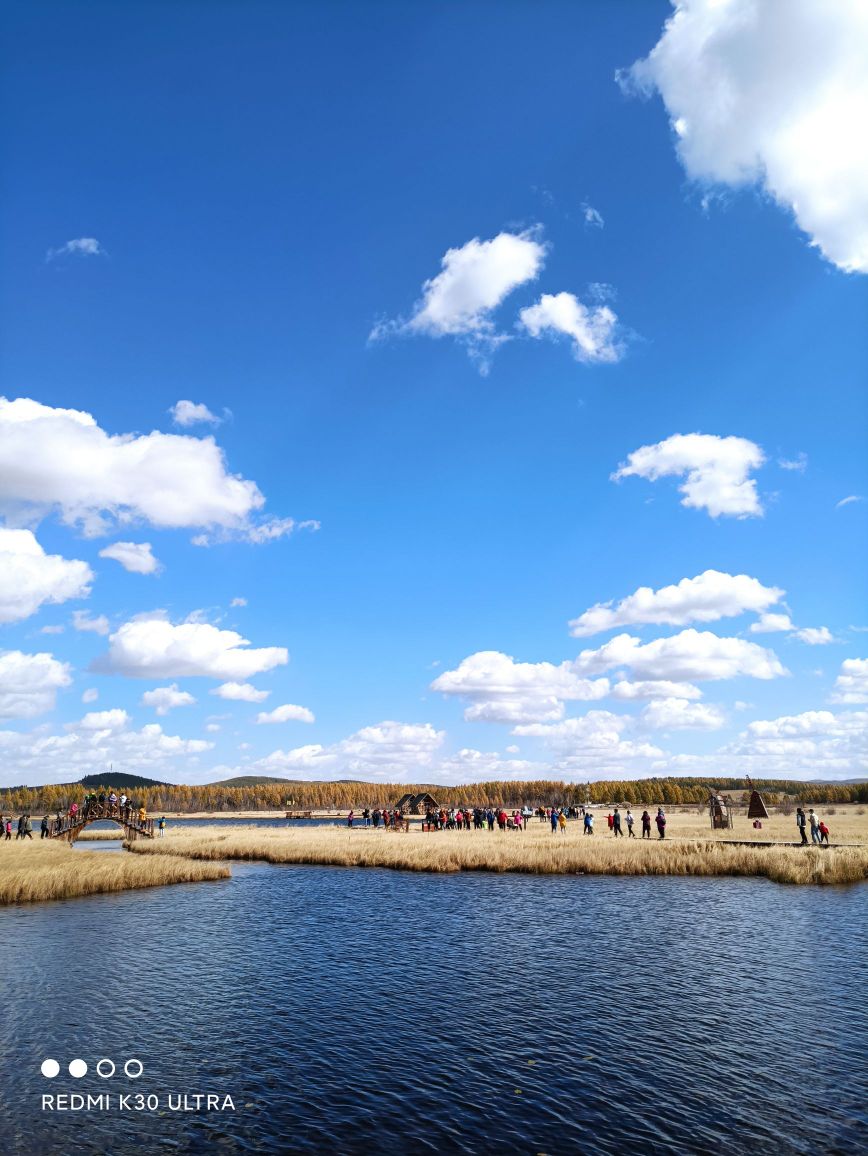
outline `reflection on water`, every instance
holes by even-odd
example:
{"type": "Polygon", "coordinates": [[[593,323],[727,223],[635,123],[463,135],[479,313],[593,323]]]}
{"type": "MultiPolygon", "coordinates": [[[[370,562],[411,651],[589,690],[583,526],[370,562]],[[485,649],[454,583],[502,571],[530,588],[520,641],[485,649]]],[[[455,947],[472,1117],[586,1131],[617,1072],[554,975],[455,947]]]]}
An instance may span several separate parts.
{"type": "Polygon", "coordinates": [[[233,866],[233,880],[3,910],[0,920],[3,1151],[29,1156],[170,1151],[189,1153],[492,1153],[655,1152],[848,1153],[865,1150],[868,889],[788,889],[752,880],[428,875],[307,867],[233,866]],[[55,1115],[38,1111],[43,1092],[229,1093],[235,1113],[113,1112],[55,1115]],[[130,1058],[141,1058],[146,1072],[138,1082],[66,1077],[69,1059],[130,1058]],[[65,1066],[54,1082],[41,1077],[39,1064],[50,1055],[65,1066]]]}

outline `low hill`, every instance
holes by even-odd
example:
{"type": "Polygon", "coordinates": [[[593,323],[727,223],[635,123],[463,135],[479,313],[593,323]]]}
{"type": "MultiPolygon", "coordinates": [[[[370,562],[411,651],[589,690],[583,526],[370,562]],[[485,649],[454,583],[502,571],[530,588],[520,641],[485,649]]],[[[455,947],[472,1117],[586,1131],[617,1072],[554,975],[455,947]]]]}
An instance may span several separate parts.
{"type": "Polygon", "coordinates": [[[110,788],[116,789],[162,787],[172,788],[173,784],[131,774],[113,771],[103,774],[93,774],[85,776],[79,781],[80,785],[89,789],[110,788]]]}
{"type": "Polygon", "coordinates": [[[215,787],[242,787],[265,786],[294,783],[299,781],[284,778],[261,776],[238,776],[223,780],[217,781],[207,785],[215,787]]]}

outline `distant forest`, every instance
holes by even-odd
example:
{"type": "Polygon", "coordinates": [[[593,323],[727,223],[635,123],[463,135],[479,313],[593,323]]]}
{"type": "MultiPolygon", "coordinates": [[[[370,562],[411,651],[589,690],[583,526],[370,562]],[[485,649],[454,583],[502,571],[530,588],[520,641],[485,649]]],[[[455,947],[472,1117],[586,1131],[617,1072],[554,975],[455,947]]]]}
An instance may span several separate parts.
{"type": "MultiPolygon", "coordinates": [[[[216,812],[291,809],[311,810],[393,806],[404,793],[428,791],[443,805],[579,805],[586,802],[677,805],[705,803],[711,790],[732,795],[736,804],[748,798],[745,778],[656,778],[631,781],[602,781],[586,784],[551,781],[492,781],[459,785],[366,783],[358,781],[326,782],[252,782],[238,787],[218,783],[195,786],[125,784],[125,776],[117,775],[115,779],[88,776],[87,789],[93,791],[98,780],[107,791],[111,788],[129,793],[137,806],[144,805],[149,812],[216,812]]],[[[868,803],[868,782],[844,784],[818,784],[784,780],[755,780],[753,784],[770,806],[791,803],[831,804],[868,803]]],[[[37,787],[15,787],[0,791],[0,812],[52,812],[82,798],[86,789],[83,784],[56,784],[37,787]]]]}

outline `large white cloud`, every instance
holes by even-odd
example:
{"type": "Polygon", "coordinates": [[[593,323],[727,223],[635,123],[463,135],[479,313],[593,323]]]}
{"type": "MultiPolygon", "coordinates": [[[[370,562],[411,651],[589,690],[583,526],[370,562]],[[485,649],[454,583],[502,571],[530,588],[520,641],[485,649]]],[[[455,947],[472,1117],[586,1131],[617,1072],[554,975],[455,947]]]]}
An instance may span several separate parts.
{"type": "Polygon", "coordinates": [[[868,659],[855,658],[843,660],[840,673],[837,678],[832,698],[834,702],[855,704],[868,703],[868,659]]]}
{"type": "Polygon", "coordinates": [[[196,698],[188,692],[179,690],[178,684],[174,683],[168,686],[159,687],[143,693],[141,701],[143,705],[153,707],[159,716],[164,716],[174,708],[196,704],[196,698]]]}
{"type": "Polygon", "coordinates": [[[466,341],[472,351],[481,357],[484,365],[485,354],[506,337],[496,334],[492,316],[494,311],[513,290],[537,277],[544,263],[546,247],[531,231],[518,234],[502,232],[490,240],[472,239],[460,247],[449,249],[441,260],[442,271],[422,285],[422,295],[409,320],[379,324],[371,333],[371,338],[376,339],[392,333],[422,334],[434,337],[453,336],[466,341]]]}
{"type": "Polygon", "coordinates": [[[69,665],[58,661],[49,653],[26,654],[16,650],[0,653],[0,718],[30,718],[53,709],[57,690],[70,685],[71,681],[69,665]]]}
{"type": "Polygon", "coordinates": [[[153,555],[151,542],[137,543],[126,541],[118,541],[99,551],[99,556],[117,561],[128,571],[145,575],[157,573],[161,568],[160,561],[153,555]]]}
{"type": "Polygon", "coordinates": [[[400,781],[412,781],[420,772],[430,768],[436,753],[445,740],[445,733],[428,724],[409,724],[393,721],[386,721],[361,729],[347,738],[328,746],[313,744],[285,751],[279,750],[250,764],[246,774],[255,771],[270,775],[282,774],[318,778],[332,778],[372,776],[400,781]]]}
{"type": "Polygon", "coordinates": [[[743,676],[766,680],[787,674],[774,652],[739,638],[719,636],[710,632],[699,632],[691,628],[674,635],[643,644],[639,638],[625,634],[617,635],[598,649],[582,651],[573,666],[579,673],[597,674],[619,666],[629,667],[641,678],[693,682],[698,681],[728,679],[743,676]]]}
{"type": "Polygon", "coordinates": [[[282,647],[251,648],[248,641],[235,631],[221,629],[205,622],[188,622],[174,624],[162,617],[136,618],[124,624],[110,636],[108,653],[94,664],[94,669],[138,678],[175,678],[199,676],[218,679],[243,680],[288,662],[288,651],[282,647]]]}
{"type": "Polygon", "coordinates": [[[512,732],[519,736],[539,738],[556,756],[553,772],[571,778],[592,779],[619,776],[630,776],[647,773],[652,760],[662,757],[665,753],[654,744],[623,737],[636,728],[636,720],[624,715],[616,715],[606,711],[589,711],[585,716],[568,718],[552,724],[537,723],[517,725],[512,732]]]}
{"type": "MultiPolygon", "coordinates": [[[[215,532],[259,538],[270,523],[257,524],[254,517],[265,501],[255,483],[228,473],[223,454],[213,438],[161,433],[110,435],[100,428],[90,414],[72,409],[51,408],[29,399],[0,400],[0,509],[11,521],[31,522],[56,510],[67,523],[79,526],[90,536],[105,532],[114,524],[142,520],[158,527],[198,527],[215,532]]],[[[279,520],[282,534],[295,527],[290,520],[279,520]]]]}
{"type": "Polygon", "coordinates": [[[683,729],[714,730],[720,729],[725,723],[725,716],[719,708],[708,704],[688,702],[681,698],[666,698],[650,702],[641,713],[641,721],[648,728],[662,730],[683,729]]]}
{"type": "Polygon", "coordinates": [[[763,515],[755,480],[748,475],[763,464],[765,457],[759,446],[745,438],[694,433],[685,435],[677,434],[655,444],[643,446],[629,454],[628,458],[612,476],[612,481],[636,475],[654,481],[666,476],[680,476],[686,479],[679,489],[683,496],[681,504],[687,507],[707,510],[711,517],[732,516],[740,518],[763,515]]]}
{"type": "Polygon", "coordinates": [[[686,625],[691,622],[709,622],[750,611],[759,613],[780,600],[786,592],[782,589],[765,587],[755,578],[744,575],[732,575],[714,570],[708,570],[693,578],[684,578],[676,584],[654,590],[649,587],[641,587],[615,605],[611,602],[597,604],[569,623],[572,636],[583,637],[618,627],[640,624],[686,625]]]}
{"type": "Polygon", "coordinates": [[[737,186],[757,184],[794,215],[799,226],[831,261],[846,271],[868,271],[868,154],[864,141],[868,112],[868,5],[859,0],[674,0],[675,11],[648,57],[635,63],[620,79],[646,92],[659,91],[674,129],[679,157],[689,177],[704,183],[737,186]]]}
{"type": "Polygon", "coordinates": [[[687,682],[674,682],[666,680],[660,680],[629,682],[622,680],[618,682],[612,687],[611,696],[616,699],[629,701],[636,700],[670,699],[675,698],[690,700],[700,699],[703,691],[687,682]]]}
{"type": "Polygon", "coordinates": [[[0,731],[0,781],[7,784],[75,781],[85,774],[114,765],[130,773],[182,781],[191,781],[185,769],[194,765],[202,753],[212,749],[215,744],[204,740],[192,740],[165,734],[159,724],[149,724],[137,731],[127,729],[128,720],[122,710],[91,713],[78,722],[68,725],[62,735],[46,733],[41,728],[31,734],[14,731],[0,731]]]}
{"type": "Polygon", "coordinates": [[[90,567],[84,561],[68,560],[58,555],[48,555],[30,530],[0,528],[0,623],[16,622],[33,615],[45,603],[57,603],[89,596],[93,574],[90,567]]]}
{"type": "Polygon", "coordinates": [[[609,690],[608,679],[589,680],[578,677],[567,662],[556,666],[550,663],[521,663],[498,651],[483,651],[471,655],[463,660],[455,670],[443,672],[431,685],[432,690],[448,695],[470,699],[471,705],[464,711],[467,721],[487,721],[513,723],[556,720],[563,717],[565,700],[594,700],[605,696],[609,690]]]}
{"type": "Polygon", "coordinates": [[[608,305],[582,303],[573,293],[561,292],[557,294],[543,294],[537,303],[521,310],[519,314],[519,323],[534,339],[546,335],[554,338],[565,337],[570,338],[574,357],[581,362],[591,363],[595,362],[610,363],[620,360],[621,348],[617,338],[618,318],[608,305]]]}

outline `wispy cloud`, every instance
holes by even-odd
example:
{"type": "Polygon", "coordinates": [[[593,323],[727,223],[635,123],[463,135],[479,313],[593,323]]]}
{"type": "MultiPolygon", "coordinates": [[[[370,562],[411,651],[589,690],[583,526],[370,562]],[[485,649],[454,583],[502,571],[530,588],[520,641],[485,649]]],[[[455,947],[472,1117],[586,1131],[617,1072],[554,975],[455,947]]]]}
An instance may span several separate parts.
{"type": "Polygon", "coordinates": [[[858,503],[865,500],[863,496],[857,495],[849,495],[836,503],[835,508],[838,509],[854,503],[858,503]]]}
{"type": "Polygon", "coordinates": [[[63,246],[48,249],[46,256],[46,261],[52,261],[65,256],[107,256],[106,251],[97,239],[92,237],[81,237],[67,241],[63,246]]]}

